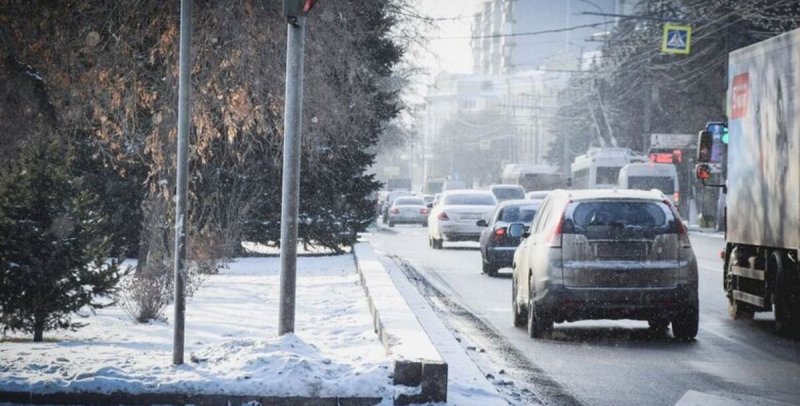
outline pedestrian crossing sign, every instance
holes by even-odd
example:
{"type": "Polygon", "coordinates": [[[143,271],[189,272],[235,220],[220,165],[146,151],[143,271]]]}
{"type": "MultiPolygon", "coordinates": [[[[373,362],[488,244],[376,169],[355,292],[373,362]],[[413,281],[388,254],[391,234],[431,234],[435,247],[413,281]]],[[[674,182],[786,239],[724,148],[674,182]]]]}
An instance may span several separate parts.
{"type": "Polygon", "coordinates": [[[668,23],[664,25],[662,44],[662,49],[660,50],[664,53],[681,54],[689,54],[691,46],[691,26],[685,25],[679,25],[668,23]]]}

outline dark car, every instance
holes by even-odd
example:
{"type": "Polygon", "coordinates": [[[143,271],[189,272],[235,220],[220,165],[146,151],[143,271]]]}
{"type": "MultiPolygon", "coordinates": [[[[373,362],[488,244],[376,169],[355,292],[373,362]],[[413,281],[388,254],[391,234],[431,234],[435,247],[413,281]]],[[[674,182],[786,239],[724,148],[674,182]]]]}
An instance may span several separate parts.
{"type": "Polygon", "coordinates": [[[507,226],[512,223],[518,223],[531,224],[541,202],[526,200],[508,200],[498,205],[487,224],[485,220],[480,220],[478,224],[486,227],[482,232],[479,240],[483,267],[483,272],[491,276],[495,275],[500,268],[512,266],[514,250],[520,244],[520,239],[509,236],[507,226]]]}

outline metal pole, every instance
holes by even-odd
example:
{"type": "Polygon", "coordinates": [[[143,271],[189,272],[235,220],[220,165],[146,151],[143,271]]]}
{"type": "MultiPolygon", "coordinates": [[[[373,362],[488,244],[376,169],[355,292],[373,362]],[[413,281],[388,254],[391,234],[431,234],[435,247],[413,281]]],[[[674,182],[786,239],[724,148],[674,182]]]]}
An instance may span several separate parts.
{"type": "Polygon", "coordinates": [[[303,98],[304,45],[305,41],[305,17],[301,16],[288,24],[287,43],[284,131],[281,229],[281,258],[279,324],[279,335],[294,332],[296,276],[296,256],[298,233],[299,193],[300,185],[301,137],[303,98]]]}
{"type": "Polygon", "coordinates": [[[173,364],[179,365],[184,363],[184,332],[185,310],[184,282],[185,270],[186,236],[188,165],[188,145],[191,83],[190,79],[191,27],[192,0],[181,0],[180,29],[178,124],[177,159],[177,178],[174,259],[174,294],[175,298],[174,315],[173,364]]]}

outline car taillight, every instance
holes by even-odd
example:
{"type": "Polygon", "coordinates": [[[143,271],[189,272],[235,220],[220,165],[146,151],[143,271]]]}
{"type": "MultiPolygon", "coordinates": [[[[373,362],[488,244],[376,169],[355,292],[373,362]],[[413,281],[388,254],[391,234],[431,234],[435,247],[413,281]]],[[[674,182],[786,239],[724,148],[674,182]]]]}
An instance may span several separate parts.
{"type": "Polygon", "coordinates": [[[437,217],[438,220],[447,221],[449,220],[449,218],[445,212],[441,212],[437,217]]]}
{"type": "Polygon", "coordinates": [[[564,220],[564,215],[563,212],[556,226],[553,231],[547,239],[546,245],[552,247],[561,247],[561,242],[562,232],[564,220]]]}
{"type": "Polygon", "coordinates": [[[420,210],[420,214],[427,215],[429,212],[427,208],[421,208],[420,210]]]}
{"type": "Polygon", "coordinates": [[[505,228],[506,227],[496,228],[493,234],[495,240],[499,240],[503,238],[507,233],[507,229],[505,228]]]}
{"type": "Polygon", "coordinates": [[[680,193],[678,192],[674,192],[673,195],[673,200],[676,206],[677,205],[679,204],[680,197],[680,193]]]}
{"type": "Polygon", "coordinates": [[[674,206],[669,201],[665,200],[662,202],[669,207],[673,214],[675,221],[680,244],[682,248],[691,248],[691,243],[689,238],[688,231],[681,218],[674,206]]]}
{"type": "Polygon", "coordinates": [[[686,227],[680,218],[676,216],[676,221],[679,237],[680,243],[683,248],[691,248],[691,243],[689,238],[688,231],[686,227]]]}
{"type": "Polygon", "coordinates": [[[561,243],[563,231],[563,226],[567,209],[572,202],[572,200],[568,200],[562,209],[560,217],[555,227],[552,232],[548,237],[546,241],[546,245],[552,247],[561,247],[561,243]]]}
{"type": "Polygon", "coordinates": [[[390,210],[390,213],[394,214],[398,214],[399,213],[399,209],[395,207],[390,210]]]}

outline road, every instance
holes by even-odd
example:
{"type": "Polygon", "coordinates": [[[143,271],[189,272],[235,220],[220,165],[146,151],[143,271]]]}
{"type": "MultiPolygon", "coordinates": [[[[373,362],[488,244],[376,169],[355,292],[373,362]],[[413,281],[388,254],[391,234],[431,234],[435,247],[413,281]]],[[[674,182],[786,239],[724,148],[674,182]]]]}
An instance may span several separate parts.
{"type": "Polygon", "coordinates": [[[579,402],[590,405],[620,405],[729,404],[762,404],[767,405],[800,404],[800,343],[778,337],[772,331],[774,320],[771,313],[758,314],[754,321],[734,321],[729,319],[721,286],[722,266],[719,253],[725,242],[717,235],[693,233],[691,239],[699,264],[700,329],[696,341],[688,343],[673,340],[670,334],[653,334],[644,321],[591,321],[557,324],[551,339],[529,339],[525,330],[512,326],[510,304],[510,269],[503,269],[499,277],[491,278],[481,273],[480,256],[477,243],[445,243],[445,250],[434,250],[428,247],[426,229],[415,226],[398,226],[391,230],[383,227],[367,237],[377,251],[401,257],[441,291],[453,298],[494,330],[579,402]]]}

